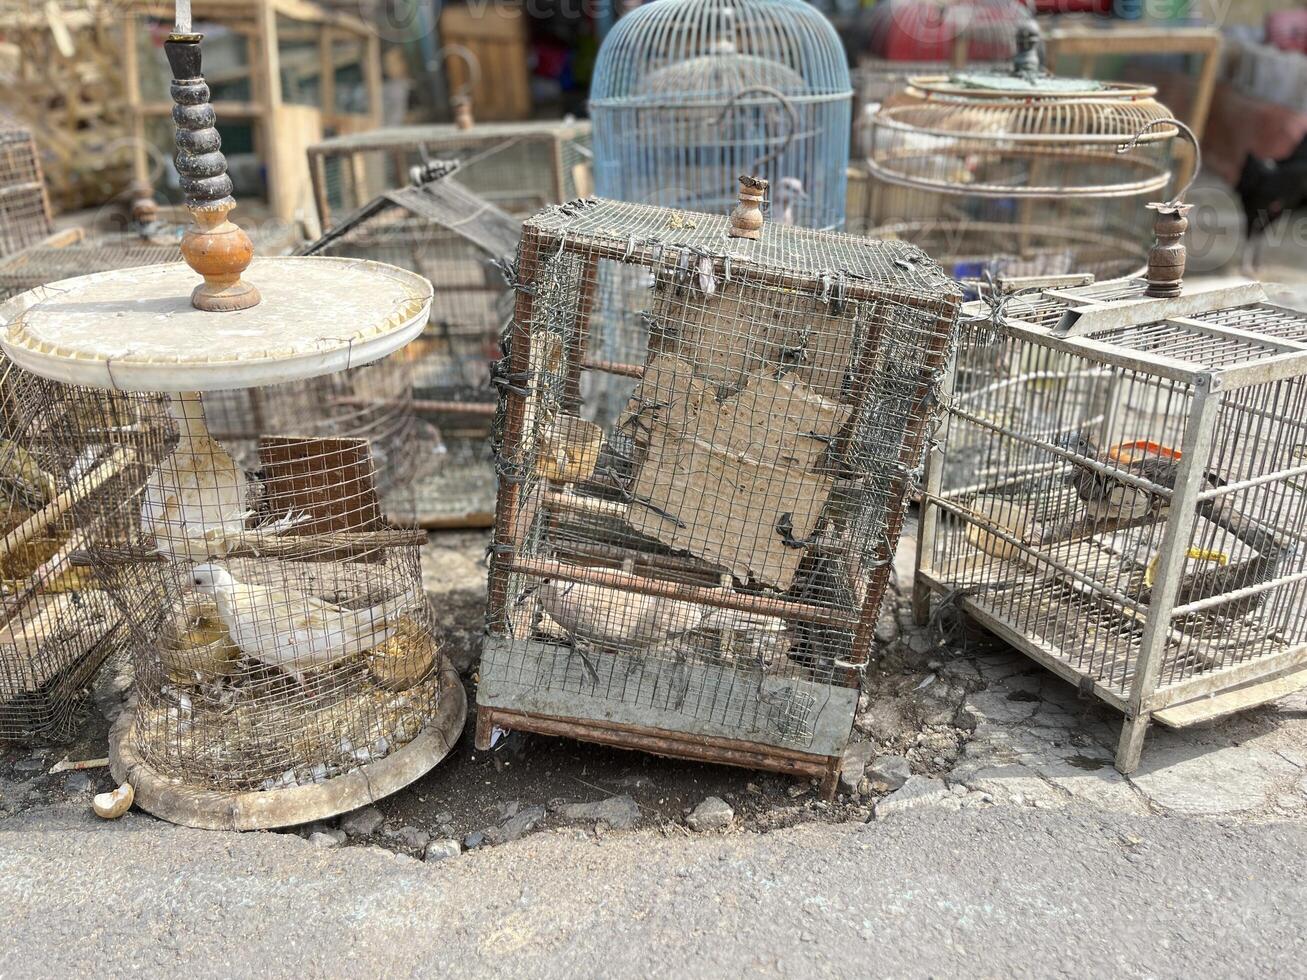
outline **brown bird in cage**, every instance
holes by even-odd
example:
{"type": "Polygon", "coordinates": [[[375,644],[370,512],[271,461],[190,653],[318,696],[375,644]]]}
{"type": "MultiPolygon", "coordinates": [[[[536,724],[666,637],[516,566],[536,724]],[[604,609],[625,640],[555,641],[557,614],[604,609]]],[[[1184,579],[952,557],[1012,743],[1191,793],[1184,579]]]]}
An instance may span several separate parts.
{"type": "Polygon", "coordinates": [[[543,579],[537,590],[541,605],[553,620],[574,639],[595,646],[616,648],[628,652],[647,652],[696,630],[727,630],[762,633],[775,637],[784,630],[784,623],[776,617],[760,616],[737,610],[716,608],[697,603],[637,593],[595,584],[543,579]]]}
{"type": "MultiPolygon", "coordinates": [[[[1246,561],[1204,568],[1183,578],[1175,601],[1182,605],[1252,586],[1276,576],[1288,551],[1274,535],[1243,515],[1229,496],[1201,500],[1194,506],[1198,514],[1249,546],[1257,554],[1246,561]]],[[[1108,475],[1075,463],[1074,471],[1065,479],[1085,505],[1086,513],[1093,522],[1121,522],[1144,518],[1163,519],[1169,507],[1170,499],[1127,484],[1108,475]]],[[[1140,440],[1115,446],[1102,455],[1095,445],[1082,435],[1067,448],[1087,458],[1111,465],[1174,491],[1182,453],[1151,441],[1140,440]]],[[[1212,607],[1213,614],[1234,619],[1258,608],[1265,596],[1264,592],[1212,607]]],[[[1228,481],[1209,470],[1201,477],[1206,488],[1224,487],[1228,481]]],[[[1146,602],[1151,594],[1151,583],[1145,581],[1141,596],[1146,602]]]]}

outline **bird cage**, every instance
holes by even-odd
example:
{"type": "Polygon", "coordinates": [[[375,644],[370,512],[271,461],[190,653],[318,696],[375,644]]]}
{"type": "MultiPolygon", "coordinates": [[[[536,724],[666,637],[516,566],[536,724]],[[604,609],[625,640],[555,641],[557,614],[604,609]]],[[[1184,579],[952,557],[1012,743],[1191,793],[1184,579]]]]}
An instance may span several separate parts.
{"type": "MultiPolygon", "coordinates": [[[[78,527],[113,527],[115,538],[87,546],[87,559],[135,650],[133,699],[110,731],[110,767],[144,809],[173,821],[206,828],[251,829],[301,823],[353,809],[416,779],[447,755],[466,714],[463,689],[438,647],[418,565],[425,533],[392,528],[383,517],[369,440],[279,431],[269,417],[258,438],[257,467],[246,470],[208,429],[206,407],[225,392],[304,382],[374,362],[408,343],[427,321],[431,284],[406,270],[358,259],[287,256],[252,259],[253,244],[227,216],[235,206],[199,61],[200,35],[192,33],[179,3],[179,23],[164,45],[174,77],[179,172],[194,222],[181,243],[182,262],[97,273],[30,290],[5,303],[0,345],[14,363],[45,378],[97,390],[102,401],[132,392],[130,423],[70,420],[73,435],[117,447],[132,478],[113,494],[73,505],[78,527]]],[[[60,440],[60,466],[83,465],[76,437],[60,440]]]]}
{"type": "MultiPolygon", "coordinates": [[[[385,365],[395,384],[410,386],[408,423],[422,434],[421,445],[400,453],[388,453],[395,491],[387,494],[387,513],[400,523],[431,527],[489,526],[493,522],[495,477],[489,437],[495,406],[488,380],[489,363],[499,356],[499,335],[512,310],[512,297],[503,273],[516,249],[522,223],[465,187],[452,176],[458,164],[437,161],[415,169],[414,184],[386,193],[344,219],[304,253],[377,259],[416,272],[431,280],[435,288],[430,320],[422,335],[385,365]],[[419,422],[414,412],[435,422],[437,429],[419,422]]],[[[399,421],[398,391],[372,393],[385,398],[386,414],[399,421]]],[[[356,396],[348,403],[356,411],[377,411],[377,401],[363,402],[356,396]]]]}
{"type": "Polygon", "coordinates": [[[524,217],[544,205],[587,195],[592,191],[590,156],[590,122],[571,119],[476,123],[467,129],[455,124],[389,127],[338,136],[309,147],[308,158],[318,216],[325,230],[338,220],[335,213],[361,207],[387,189],[407,185],[411,168],[433,159],[461,160],[460,180],[467,188],[508,213],[524,217]]]}
{"type": "Polygon", "coordinates": [[[852,94],[845,54],[834,28],[818,10],[799,0],[669,0],[642,6],[623,16],[604,39],[597,58],[589,105],[595,129],[595,179],[597,193],[606,198],[720,213],[734,205],[736,176],[747,172],[769,180],[773,191],[773,220],[816,228],[840,228],[844,221],[845,178],[852,94]]]}
{"type": "Polygon", "coordinates": [[[1131,276],[1143,270],[1148,232],[1146,202],[1156,199],[1172,180],[1171,151],[1178,130],[1170,124],[1149,129],[1128,154],[1117,148],[1170,115],[1151,87],[1042,75],[1034,60],[1037,37],[1025,30],[1015,68],[1009,73],[964,72],[915,78],[907,90],[873,115],[868,126],[870,191],[867,234],[910,241],[927,251],[957,278],[976,279],[994,267],[1013,277],[1087,272],[1102,280],[1131,276]]]}
{"type": "Polygon", "coordinates": [[[31,132],[0,112],[0,257],[6,256],[46,237],[52,230],[51,216],[38,154],[31,132]]]}
{"type": "Polygon", "coordinates": [[[38,286],[92,272],[155,264],[175,260],[178,244],[175,235],[171,240],[144,238],[136,234],[87,235],[84,229],[75,228],[50,237],[0,260],[0,299],[8,298],[38,286]]]}
{"type": "Polygon", "coordinates": [[[1037,661],[1126,714],[1115,762],[1123,773],[1135,769],[1149,721],[1183,728],[1307,687],[1307,562],[1302,533],[1307,514],[1307,431],[1307,314],[1274,306],[1254,284],[1171,298],[1086,299],[1074,290],[1040,293],[1029,306],[1014,302],[970,307],[954,363],[993,366],[987,382],[951,397],[929,461],[921,522],[916,598],[918,619],[924,621],[933,589],[1037,661]],[[983,446],[979,467],[972,453],[955,459],[954,445],[983,446]]]}
{"type": "Polygon", "coordinates": [[[111,521],[84,520],[84,511],[101,509],[105,500],[133,487],[123,461],[125,449],[103,435],[110,430],[130,431],[135,422],[135,405],[126,396],[104,397],[99,393],[53,382],[21,370],[0,355],[0,509],[4,521],[0,537],[0,589],[3,593],[3,621],[0,625],[0,741],[61,740],[72,735],[80,700],[92,676],[110,654],[128,650],[131,633],[83,560],[87,549],[116,539],[120,529],[111,521]]]}
{"type": "Polygon", "coordinates": [[[777,225],[762,226],[763,181],[744,177],[740,206],[729,221],[717,216],[597,199],[547,209],[526,223],[517,262],[518,296],[500,387],[500,488],[478,702],[477,745],[488,746],[495,728],[561,735],[675,756],[821,777],[832,795],[903,514],[903,500],[920,463],[924,428],[961,298],[930,260],[913,246],[777,225]],[[608,265],[636,268],[644,279],[645,355],[639,363],[613,364],[590,356],[592,296],[608,265]],[[626,385],[627,410],[608,428],[577,417],[586,373],[611,373],[626,385]]]}

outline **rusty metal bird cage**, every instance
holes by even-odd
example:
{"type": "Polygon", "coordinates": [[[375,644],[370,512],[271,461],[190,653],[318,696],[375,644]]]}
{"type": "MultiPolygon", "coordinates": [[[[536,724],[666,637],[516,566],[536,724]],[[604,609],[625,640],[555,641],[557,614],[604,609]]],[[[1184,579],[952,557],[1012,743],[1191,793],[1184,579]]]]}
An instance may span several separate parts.
{"type": "Polygon", "coordinates": [[[42,240],[52,232],[50,208],[42,173],[39,155],[31,132],[4,114],[0,112],[0,258],[42,240]]]}
{"type": "Polygon", "coordinates": [[[1144,204],[1161,196],[1172,180],[1172,143],[1179,131],[1172,125],[1151,128],[1129,153],[1117,153],[1118,146],[1171,114],[1156,99],[1153,87],[1046,76],[1034,60],[1037,37],[1026,29],[1011,72],[967,72],[914,78],[908,89],[873,115],[867,127],[869,200],[862,230],[874,237],[895,237],[921,246],[957,278],[978,279],[988,270],[1018,277],[1087,272],[1102,280],[1134,275],[1144,269],[1148,224],[1144,204]]]}
{"type": "Polygon", "coordinates": [[[549,203],[556,203],[592,193],[592,182],[589,121],[567,119],[477,123],[465,129],[456,124],[389,127],[335,137],[309,147],[308,157],[318,216],[325,231],[338,221],[338,212],[360,208],[387,189],[407,185],[411,169],[433,159],[461,161],[460,181],[470,190],[505,211],[522,217],[549,203]]]}
{"type": "MultiPolygon", "coordinates": [[[[421,581],[418,554],[426,534],[389,527],[382,516],[368,440],[262,430],[256,470],[241,467],[208,427],[205,406],[228,391],[302,382],[377,361],[412,339],[427,321],[431,285],[412,272],[358,259],[288,256],[253,259],[253,243],[227,216],[235,204],[200,67],[200,35],[191,32],[179,2],[177,28],[164,45],[173,73],[178,169],[194,223],[180,244],[186,262],[85,275],[22,293],[0,308],[6,326],[0,344],[14,364],[52,380],[96,390],[102,404],[130,392],[131,421],[70,421],[71,432],[112,456],[128,475],[119,492],[73,505],[77,528],[108,526],[115,536],[87,545],[87,558],[135,652],[133,699],[110,731],[110,768],[144,809],[173,821],[206,828],[249,829],[301,823],[352,809],[415,780],[450,752],[466,713],[463,689],[439,649],[421,581]]],[[[61,466],[85,465],[75,437],[55,446],[61,466]]]]}
{"type": "Polygon", "coordinates": [[[918,248],[762,222],[763,181],[744,177],[740,204],[730,218],[596,199],[547,209],[526,223],[517,263],[517,306],[501,371],[500,485],[485,644],[479,684],[477,745],[487,746],[497,728],[568,736],[667,755],[820,777],[831,795],[858,698],[858,683],[901,523],[904,498],[920,466],[923,434],[961,297],[918,248]],[[592,358],[591,301],[607,266],[637,269],[645,279],[646,354],[639,363],[617,364],[592,358]],[[628,406],[606,429],[577,417],[586,373],[605,372],[624,382],[628,406]]]}
{"type": "Polygon", "coordinates": [[[1126,714],[1116,764],[1125,773],[1136,768],[1149,721],[1180,728],[1270,700],[1307,686],[1307,621],[1302,590],[1307,578],[1302,528],[1307,517],[1307,314],[1272,305],[1256,283],[1173,298],[1148,298],[1114,283],[969,306],[955,364],[989,364],[993,370],[954,389],[930,459],[923,505],[916,597],[918,617],[924,619],[934,589],[1030,656],[1126,714]],[[984,447],[981,456],[953,454],[957,445],[984,447]]]}
{"type": "MultiPolygon", "coordinates": [[[[495,476],[489,437],[495,406],[488,380],[489,364],[500,356],[500,335],[512,309],[512,295],[504,276],[520,237],[521,222],[471,191],[454,178],[458,163],[436,161],[414,168],[411,185],[385,193],[344,219],[321,239],[304,249],[305,254],[361,257],[384,261],[420,274],[432,281],[435,290],[429,322],[422,335],[391,359],[386,368],[412,387],[409,406],[414,427],[426,434],[405,458],[389,453],[403,475],[387,498],[387,513],[401,523],[431,528],[489,526],[493,523],[495,476]]],[[[393,415],[398,392],[386,396],[393,415]]],[[[356,408],[369,407],[356,396],[348,402],[356,408]]]]}

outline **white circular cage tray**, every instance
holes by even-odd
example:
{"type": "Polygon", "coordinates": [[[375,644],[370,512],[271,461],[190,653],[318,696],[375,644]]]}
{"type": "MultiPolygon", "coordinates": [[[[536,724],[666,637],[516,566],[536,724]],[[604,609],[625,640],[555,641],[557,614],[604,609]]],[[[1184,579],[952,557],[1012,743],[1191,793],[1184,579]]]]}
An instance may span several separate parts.
{"type": "Polygon", "coordinates": [[[4,348],[17,365],[55,380],[112,390],[154,392],[207,391],[261,386],[319,376],[373,361],[405,345],[422,331],[432,299],[432,286],[425,278],[399,268],[366,260],[322,257],[272,257],[255,259],[244,276],[264,297],[258,305],[238,312],[208,313],[193,308],[190,295],[199,277],[184,263],[126,269],[60,281],[21,294],[0,307],[0,317],[6,324],[4,348]]]}

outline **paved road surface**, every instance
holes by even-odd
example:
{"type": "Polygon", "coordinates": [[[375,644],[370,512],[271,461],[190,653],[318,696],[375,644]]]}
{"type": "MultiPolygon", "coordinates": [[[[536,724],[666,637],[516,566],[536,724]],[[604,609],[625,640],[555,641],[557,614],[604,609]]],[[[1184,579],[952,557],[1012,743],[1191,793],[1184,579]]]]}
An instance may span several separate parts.
{"type": "Polygon", "coordinates": [[[224,835],[171,828],[136,813],[109,827],[67,807],[33,811],[0,824],[0,976],[121,976],[129,971],[188,978],[253,975],[366,977],[388,975],[555,977],[737,975],[743,966],[766,975],[891,976],[1302,976],[1307,969],[1307,827],[1293,823],[1227,824],[1192,817],[1144,818],[1090,811],[997,807],[949,812],[921,809],[866,825],[808,826],[766,835],[664,836],[648,831],[595,840],[576,831],[540,834],[431,866],[365,847],[323,850],[289,834],[224,835]]]}

